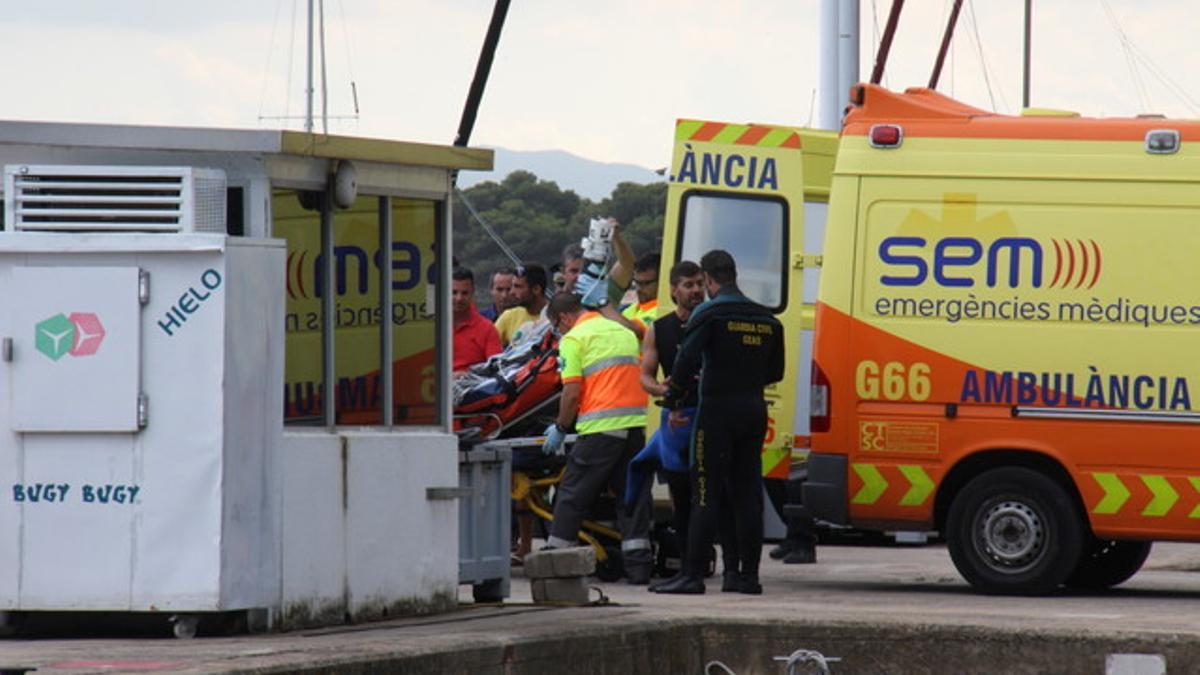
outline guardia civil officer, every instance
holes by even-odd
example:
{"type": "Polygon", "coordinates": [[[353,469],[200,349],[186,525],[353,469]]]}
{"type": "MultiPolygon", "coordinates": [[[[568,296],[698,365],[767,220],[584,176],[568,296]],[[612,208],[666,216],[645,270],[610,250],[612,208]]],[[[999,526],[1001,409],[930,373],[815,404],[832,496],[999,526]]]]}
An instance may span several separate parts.
{"type": "Polygon", "coordinates": [[[763,535],[762,524],[763,511],[761,465],[761,451],[767,428],[767,406],[762,392],[767,385],[781,380],[784,372],[784,328],[768,309],[747,298],[737,287],[735,261],[725,250],[713,250],[702,256],[700,265],[710,300],[697,307],[688,321],[662,404],[672,410],[669,423],[677,426],[686,422],[682,410],[689,391],[698,386],[700,394],[692,442],[692,511],[683,573],[654,589],[657,593],[704,593],[706,558],[714,539],[721,509],[732,510],[730,543],[736,546],[738,568],[725,570],[722,590],[754,594],[763,592],[758,577],[763,535]]]}

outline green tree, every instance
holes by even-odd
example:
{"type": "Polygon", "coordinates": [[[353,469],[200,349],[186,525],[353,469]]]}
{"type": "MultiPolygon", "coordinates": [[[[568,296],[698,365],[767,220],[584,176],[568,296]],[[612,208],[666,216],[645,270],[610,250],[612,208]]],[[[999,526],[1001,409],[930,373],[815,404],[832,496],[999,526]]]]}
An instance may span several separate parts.
{"type": "MultiPolygon", "coordinates": [[[[578,241],[585,235],[591,217],[612,216],[622,223],[625,234],[638,256],[656,249],[660,246],[667,183],[650,184],[620,183],[610,196],[597,204],[569,190],[562,190],[555,182],[541,180],[529,171],[514,171],[499,182],[487,181],[462,191],[479,214],[525,264],[540,264],[548,268],[561,260],[561,251],[567,244],[578,241]]],[[[483,307],[491,304],[487,290],[492,270],[513,264],[456,196],[453,214],[454,251],[459,263],[472,269],[476,275],[477,302],[483,307]]]]}

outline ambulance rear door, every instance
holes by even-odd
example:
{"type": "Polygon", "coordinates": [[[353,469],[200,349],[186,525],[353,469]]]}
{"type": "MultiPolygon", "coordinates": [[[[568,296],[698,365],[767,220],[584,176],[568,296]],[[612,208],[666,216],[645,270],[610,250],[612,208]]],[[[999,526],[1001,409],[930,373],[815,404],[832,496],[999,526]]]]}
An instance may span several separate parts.
{"type": "MultiPolygon", "coordinates": [[[[703,254],[714,249],[726,249],[736,260],[740,289],[750,298],[773,310],[784,325],[787,345],[785,378],[768,389],[769,426],[763,450],[763,475],[788,478],[792,449],[808,447],[808,384],[811,356],[813,315],[830,174],[837,141],[834,133],[778,126],[681,120],[677,121],[664,228],[661,278],[668,279],[670,267],[682,259],[698,262],[703,254]]],[[[660,315],[673,310],[669,283],[660,284],[660,315]]]]}

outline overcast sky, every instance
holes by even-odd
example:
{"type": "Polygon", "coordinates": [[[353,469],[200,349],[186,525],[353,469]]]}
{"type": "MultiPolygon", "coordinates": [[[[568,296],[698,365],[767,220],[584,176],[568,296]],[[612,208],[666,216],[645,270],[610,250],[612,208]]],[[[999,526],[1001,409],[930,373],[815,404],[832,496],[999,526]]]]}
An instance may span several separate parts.
{"type": "MultiPolygon", "coordinates": [[[[816,83],[819,0],[513,0],[472,142],[524,150],[563,149],[597,160],[660,167],[668,163],[674,118],[689,117],[727,121],[811,124],[816,83]]],[[[41,0],[6,3],[0,17],[0,71],[5,76],[0,119],[262,128],[300,128],[301,120],[262,119],[266,116],[302,115],[304,108],[304,0],[41,0]]],[[[332,120],[330,132],[447,144],[452,141],[492,8],[493,0],[325,0],[330,116],[352,115],[351,80],[357,85],[359,118],[332,120]]],[[[1107,116],[1153,112],[1200,118],[1199,12],[1184,0],[1034,0],[1033,104],[1107,116]],[[1128,39],[1124,49],[1106,5],[1128,39]]],[[[1022,1],[967,0],[941,89],[979,107],[1013,113],[1021,104],[1022,1]],[[985,80],[975,29],[989,70],[985,80]]],[[[885,84],[898,89],[927,83],[950,0],[911,0],[902,17],[885,84]]],[[[878,36],[891,1],[861,0],[862,74],[868,77],[878,36]]]]}

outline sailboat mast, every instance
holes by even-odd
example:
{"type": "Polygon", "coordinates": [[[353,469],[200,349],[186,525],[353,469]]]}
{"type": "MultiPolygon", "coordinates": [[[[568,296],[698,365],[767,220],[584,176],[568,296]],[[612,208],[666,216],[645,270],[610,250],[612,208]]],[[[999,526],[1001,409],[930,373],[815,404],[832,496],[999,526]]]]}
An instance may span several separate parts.
{"type": "Polygon", "coordinates": [[[1032,0],[1025,0],[1024,31],[1024,52],[1023,75],[1023,108],[1030,108],[1031,52],[1031,22],[1032,0]]]}
{"type": "Polygon", "coordinates": [[[312,133],[313,129],[314,75],[314,0],[307,0],[307,66],[306,87],[305,91],[306,99],[305,132],[312,133]]]}

